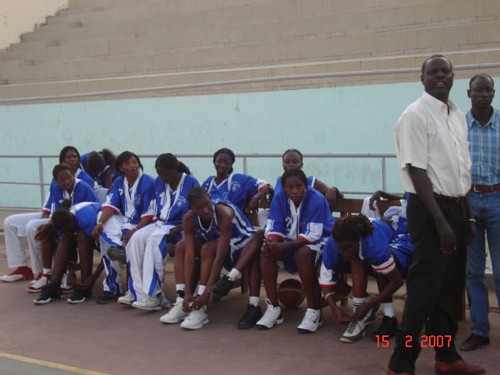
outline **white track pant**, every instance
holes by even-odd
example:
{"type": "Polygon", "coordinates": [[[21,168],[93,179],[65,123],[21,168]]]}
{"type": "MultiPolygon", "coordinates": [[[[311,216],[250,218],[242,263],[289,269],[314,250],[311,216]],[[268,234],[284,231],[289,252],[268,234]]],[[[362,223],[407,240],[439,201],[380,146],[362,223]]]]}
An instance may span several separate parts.
{"type": "Polygon", "coordinates": [[[156,222],[147,226],[134,233],[126,247],[126,254],[129,270],[129,280],[128,282],[129,290],[139,302],[149,296],[159,296],[166,302],[167,300],[164,294],[163,289],[164,267],[168,259],[166,236],[174,226],[164,225],[160,222],[156,222]]]}
{"type": "Polygon", "coordinates": [[[27,237],[32,271],[36,275],[42,272],[42,259],[39,245],[35,238],[36,231],[39,226],[49,222],[48,218],[42,219],[42,212],[33,213],[17,214],[9,216],[5,219],[4,223],[5,243],[7,256],[7,260],[9,268],[15,268],[23,266],[28,266],[28,257],[22,243],[22,237],[27,237]]]}
{"type": "MultiPolygon", "coordinates": [[[[107,254],[108,249],[113,246],[123,246],[122,237],[124,229],[129,229],[133,227],[130,223],[124,223],[123,216],[119,215],[112,215],[106,222],[103,227],[103,232],[100,238],[100,246],[101,254],[106,273],[106,277],[103,281],[103,290],[115,294],[121,293],[121,287],[120,283],[121,273],[121,265],[119,261],[111,261],[107,254]]],[[[99,213],[98,220],[100,219],[101,213],[99,213]]]]}

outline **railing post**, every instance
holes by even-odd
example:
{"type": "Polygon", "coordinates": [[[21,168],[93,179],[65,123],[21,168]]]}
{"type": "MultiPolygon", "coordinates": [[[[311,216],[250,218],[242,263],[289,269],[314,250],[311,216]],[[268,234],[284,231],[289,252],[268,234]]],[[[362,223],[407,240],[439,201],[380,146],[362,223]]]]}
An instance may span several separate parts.
{"type": "Polygon", "coordinates": [[[382,157],[382,189],[383,191],[387,191],[387,184],[386,167],[386,157],[382,157]]]}
{"type": "Polygon", "coordinates": [[[39,164],[38,162],[39,176],[40,190],[41,202],[40,207],[42,207],[45,201],[44,179],[44,173],[43,162],[43,158],[41,157],[38,158],[39,164]]]}
{"type": "Polygon", "coordinates": [[[248,174],[247,171],[247,156],[244,156],[243,159],[243,174],[248,174]]]}

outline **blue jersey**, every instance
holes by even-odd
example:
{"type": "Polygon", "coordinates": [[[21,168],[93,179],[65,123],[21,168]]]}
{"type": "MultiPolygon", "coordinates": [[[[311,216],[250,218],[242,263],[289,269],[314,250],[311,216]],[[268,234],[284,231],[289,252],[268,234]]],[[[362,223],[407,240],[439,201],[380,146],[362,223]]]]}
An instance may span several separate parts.
{"type": "Polygon", "coordinates": [[[266,237],[275,236],[284,239],[294,240],[300,237],[308,243],[311,244],[319,243],[326,240],[331,234],[334,222],[334,220],[325,197],[320,193],[314,189],[306,189],[304,196],[301,203],[298,207],[289,199],[283,190],[274,195],[271,205],[270,211],[265,230],[266,237]]]}
{"type": "MultiPolygon", "coordinates": [[[[96,178],[95,180],[96,182],[99,186],[104,187],[106,183],[105,178],[106,180],[106,173],[111,166],[109,164],[105,164],[103,169],[96,178]]],[[[88,167],[88,159],[91,153],[91,152],[81,155],[80,162],[80,163],[85,173],[86,172],[91,178],[90,173],[88,167]]],[[[101,151],[99,153],[102,155],[101,151]]]]}
{"type": "Polygon", "coordinates": [[[189,209],[189,204],[187,200],[187,194],[192,188],[200,186],[197,179],[190,175],[183,173],[176,190],[174,192],[159,176],[155,182],[155,202],[156,218],[162,221],[166,224],[176,226],[181,224],[184,215],[189,209]]]}
{"type": "Polygon", "coordinates": [[[114,180],[109,192],[106,202],[101,206],[104,208],[110,208],[123,216],[126,222],[135,225],[139,223],[141,219],[154,216],[154,210],[150,203],[154,200],[155,186],[155,182],[153,178],[146,174],[141,174],[136,180],[133,186],[129,186],[126,177],[122,175],[118,177],[114,180]]]}
{"type": "Polygon", "coordinates": [[[75,177],[83,181],[89,185],[90,187],[95,188],[97,187],[97,183],[96,182],[89,174],[82,170],[83,169],[78,168],[74,175],[75,177]]]}
{"type": "Polygon", "coordinates": [[[71,200],[72,205],[83,202],[99,202],[99,201],[95,194],[94,189],[90,187],[87,183],[75,178],[75,184],[71,193],[69,193],[60,187],[54,179],[52,181],[50,187],[49,194],[47,197],[43,207],[43,211],[49,214],[58,209],[61,208],[61,202],[65,199],[71,200]]]}
{"type": "Polygon", "coordinates": [[[332,287],[338,282],[338,278],[343,261],[341,257],[337,246],[331,235],[327,241],[323,249],[322,256],[322,262],[318,279],[319,283],[321,287],[332,287]]]}
{"type": "Polygon", "coordinates": [[[220,238],[220,230],[215,208],[216,205],[220,204],[224,204],[232,208],[235,214],[232,220],[231,247],[237,247],[242,243],[246,243],[248,239],[254,235],[256,231],[243,213],[233,204],[229,202],[220,200],[212,201],[213,213],[211,221],[208,226],[204,227],[199,217],[194,212],[194,221],[195,225],[194,232],[195,237],[205,242],[220,238]]]}
{"type": "Polygon", "coordinates": [[[96,226],[97,218],[98,214],[101,210],[101,204],[97,203],[83,202],[73,206],[70,211],[75,215],[76,223],[76,229],[84,231],[87,236],[91,237],[93,228],[96,226]]]}
{"type": "Polygon", "coordinates": [[[220,199],[231,202],[239,208],[243,213],[249,199],[255,195],[261,187],[267,184],[265,181],[257,179],[248,175],[240,174],[231,174],[227,179],[218,184],[215,181],[215,176],[210,177],[201,185],[209,194],[212,200],[220,199]]]}
{"type": "Polygon", "coordinates": [[[411,263],[413,252],[413,248],[408,234],[398,234],[390,224],[383,220],[375,220],[371,222],[375,230],[371,234],[361,239],[360,244],[360,250],[359,255],[360,259],[368,261],[375,272],[382,274],[386,274],[392,271],[398,266],[399,270],[403,274],[411,263]]]}
{"type": "MultiPolygon", "coordinates": [[[[283,190],[281,181],[282,177],[281,175],[277,180],[275,185],[274,192],[275,195],[279,192],[283,190]]],[[[309,189],[314,188],[315,182],[316,182],[316,178],[314,176],[311,176],[307,177],[308,186],[306,187],[309,189]]]]}

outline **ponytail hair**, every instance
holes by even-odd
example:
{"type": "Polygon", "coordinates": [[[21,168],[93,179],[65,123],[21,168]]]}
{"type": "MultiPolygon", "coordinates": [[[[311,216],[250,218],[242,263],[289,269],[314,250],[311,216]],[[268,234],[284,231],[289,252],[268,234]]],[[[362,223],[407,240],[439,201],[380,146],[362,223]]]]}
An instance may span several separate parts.
{"type": "Polygon", "coordinates": [[[191,173],[190,169],[182,162],[177,159],[176,156],[171,153],[163,153],[165,154],[160,154],[157,158],[155,162],[155,167],[158,167],[164,169],[176,170],[179,173],[185,173],[190,175],[191,173]]]}

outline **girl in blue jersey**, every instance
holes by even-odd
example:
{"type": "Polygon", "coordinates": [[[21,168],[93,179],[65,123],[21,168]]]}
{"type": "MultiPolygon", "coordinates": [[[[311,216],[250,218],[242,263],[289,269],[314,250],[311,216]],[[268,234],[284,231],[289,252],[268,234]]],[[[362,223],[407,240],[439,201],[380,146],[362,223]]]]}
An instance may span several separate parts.
{"type": "Polygon", "coordinates": [[[93,237],[99,240],[102,258],[106,273],[106,277],[103,281],[103,294],[97,298],[97,303],[105,303],[109,301],[115,301],[122,294],[120,284],[121,266],[119,261],[112,261],[107,254],[110,247],[118,247],[126,244],[135,232],[151,223],[155,213],[153,204],[155,189],[155,182],[153,178],[143,172],[143,167],[139,157],[131,151],[124,151],[117,158],[116,167],[120,174],[114,181],[111,187],[106,201],[102,207],[102,212],[92,233],[93,237]]]}
{"type": "MultiPolygon", "coordinates": [[[[1,281],[31,280],[35,275],[35,284],[38,284],[38,280],[42,277],[42,266],[39,245],[35,238],[36,231],[41,224],[48,224],[50,213],[45,209],[41,212],[20,214],[12,215],[6,218],[4,225],[6,250],[8,263],[9,267],[16,269],[9,274],[2,276],[1,281]],[[28,257],[23,247],[22,237],[27,237],[30,257],[31,257],[31,269],[28,265],[28,257]]],[[[84,181],[93,187],[94,183],[91,177],[79,169],[80,158],[78,150],[72,146],[66,146],[60,152],[59,159],[59,163],[63,163],[68,165],[77,178],[84,181]]],[[[36,286],[34,291],[38,291],[45,284],[43,279],[41,287],[36,286]]],[[[56,185],[55,181],[52,181],[51,186],[56,185]]]]}
{"type": "MultiPolygon", "coordinates": [[[[333,210],[336,204],[337,200],[342,198],[343,194],[335,187],[330,188],[323,182],[317,179],[313,176],[309,176],[307,179],[307,187],[316,189],[317,190],[324,195],[327,200],[331,210],[333,210]]],[[[303,155],[298,149],[287,149],[282,156],[282,163],[284,172],[285,172],[291,169],[303,169],[303,155]]],[[[282,190],[281,177],[279,177],[274,188],[275,194],[281,190],[282,190]]]]}
{"type": "Polygon", "coordinates": [[[338,323],[346,323],[350,322],[350,318],[344,311],[344,310],[336,305],[337,301],[345,299],[351,291],[351,287],[344,282],[339,276],[343,272],[350,272],[349,263],[342,258],[335,242],[332,236],[329,236],[322,253],[322,262],[318,278],[318,281],[323,293],[325,301],[328,303],[334,317],[338,323]]]}
{"type": "Polygon", "coordinates": [[[92,151],[85,154],[81,155],[81,165],[84,171],[90,175],[102,188],[109,189],[116,174],[116,157],[111,150],[105,148],[100,151],[92,151]]]}
{"type": "Polygon", "coordinates": [[[267,309],[262,318],[257,322],[256,327],[263,329],[268,329],[283,322],[283,317],[278,302],[277,289],[278,261],[283,262],[286,270],[291,273],[298,271],[307,298],[307,310],[303,320],[298,327],[298,331],[303,333],[314,332],[321,326],[321,317],[320,304],[318,296],[318,283],[316,275],[316,264],[323,248],[331,232],[334,220],[325,197],[315,189],[308,188],[307,178],[301,169],[291,169],[284,173],[281,180],[282,188],[273,198],[269,215],[265,230],[265,240],[262,247],[261,262],[262,275],[267,295],[267,309]]]}
{"type": "Polygon", "coordinates": [[[257,257],[260,241],[255,235],[255,230],[243,213],[232,203],[222,200],[212,201],[206,191],[202,188],[193,188],[188,195],[190,209],[184,217],[182,225],[186,237],[176,247],[176,257],[183,254],[184,262],[175,263],[176,282],[181,282],[185,285],[184,296],[179,295],[176,305],[159,320],[165,323],[176,323],[183,319],[182,328],[189,329],[199,329],[208,322],[207,305],[211,294],[210,288],[218,278],[223,264],[229,270],[241,260],[248,265],[251,271],[250,292],[250,304],[245,313],[246,322],[252,326],[260,316],[259,300],[260,278],[257,257]],[[191,286],[196,285],[195,272],[197,253],[200,259],[200,267],[198,287],[194,295],[191,286]]]}
{"type": "Polygon", "coordinates": [[[365,326],[373,321],[374,315],[380,303],[384,309],[384,319],[380,328],[373,333],[377,335],[387,335],[387,337],[394,335],[397,328],[397,323],[392,305],[392,296],[403,283],[402,278],[412,261],[413,249],[408,232],[406,221],[402,216],[393,211],[392,221],[380,220],[370,221],[365,215],[355,215],[342,218],[336,221],[333,231],[333,236],[341,254],[351,265],[353,288],[353,302],[354,312],[351,317],[351,321],[340,340],[349,343],[354,342],[362,338],[365,333],[365,326]],[[372,298],[367,297],[366,288],[366,265],[370,265],[374,271],[380,293],[372,298]]]}
{"type": "Polygon", "coordinates": [[[96,246],[91,236],[92,231],[95,226],[98,214],[100,213],[101,207],[100,203],[83,202],[72,206],[70,200],[64,200],[62,203],[63,208],[56,210],[51,218],[51,224],[59,235],[59,239],[55,256],[53,272],[51,279],[42,289],[41,295],[33,301],[36,304],[46,304],[62,297],[60,286],[63,275],[66,270],[70,260],[72,260],[75,249],[77,248],[80,262],[81,283],[75,287],[72,296],[67,299],[67,303],[81,303],[92,296],[92,284],[91,279],[93,260],[93,250],[96,246]]]}
{"type": "Polygon", "coordinates": [[[217,175],[209,177],[202,185],[208,192],[212,200],[218,199],[222,199],[230,202],[237,206],[239,210],[243,212],[249,217],[258,208],[259,200],[269,194],[272,190],[269,184],[263,180],[257,179],[248,175],[233,173],[233,165],[235,161],[235,156],[232,150],[227,148],[223,148],[214,153],[213,160],[217,175]]]}
{"type": "Polygon", "coordinates": [[[168,245],[174,245],[182,236],[181,222],[184,215],[189,210],[187,198],[188,192],[194,187],[199,186],[199,182],[190,175],[189,169],[172,154],[162,154],[156,159],[155,166],[158,176],[155,182],[155,197],[152,202],[155,212],[155,222],[144,227],[132,235],[126,247],[126,258],[129,271],[128,286],[129,290],[125,295],[119,298],[118,302],[137,308],[147,310],[158,310],[169,304],[163,290],[164,267],[168,259],[168,245]]]}
{"type": "MultiPolygon", "coordinates": [[[[84,202],[98,202],[94,189],[84,182],[76,178],[73,174],[71,167],[65,164],[57,164],[52,171],[53,177],[49,194],[47,198],[43,210],[48,217],[53,212],[61,207],[61,202],[66,199],[73,204],[84,202]]],[[[42,287],[46,285],[52,274],[52,264],[53,254],[56,248],[56,244],[57,234],[51,222],[40,225],[37,229],[34,238],[35,245],[30,247],[31,256],[41,264],[41,277],[30,284],[27,289],[30,292],[36,292],[40,291],[42,287]]]]}

